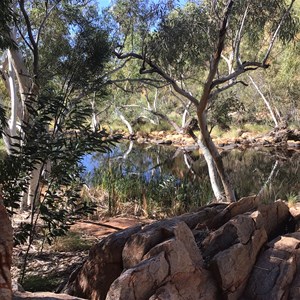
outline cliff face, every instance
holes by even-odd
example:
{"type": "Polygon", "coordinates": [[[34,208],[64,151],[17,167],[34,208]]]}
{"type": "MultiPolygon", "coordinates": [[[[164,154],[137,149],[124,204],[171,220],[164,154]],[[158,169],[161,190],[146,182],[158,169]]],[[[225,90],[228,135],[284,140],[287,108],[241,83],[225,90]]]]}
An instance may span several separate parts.
{"type": "Polygon", "coordinates": [[[85,264],[71,276],[63,292],[89,299],[125,300],[204,299],[298,299],[300,292],[300,232],[296,231],[299,214],[297,208],[289,209],[285,202],[277,201],[271,204],[260,204],[256,197],[248,197],[232,204],[215,204],[200,209],[197,213],[187,214],[167,220],[159,221],[143,227],[137,226],[112,234],[93,247],[85,264]]]}

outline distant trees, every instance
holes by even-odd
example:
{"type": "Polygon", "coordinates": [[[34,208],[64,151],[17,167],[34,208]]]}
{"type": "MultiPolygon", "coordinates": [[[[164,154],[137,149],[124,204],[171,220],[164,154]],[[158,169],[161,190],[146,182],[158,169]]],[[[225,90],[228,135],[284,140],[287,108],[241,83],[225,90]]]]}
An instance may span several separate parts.
{"type": "Polygon", "coordinates": [[[267,69],[270,64],[272,50],[278,38],[286,43],[294,37],[298,29],[298,23],[292,8],[295,1],[291,0],[287,5],[285,1],[250,1],[246,0],[237,2],[233,1],[203,1],[198,4],[189,1],[183,8],[176,8],[171,1],[161,2],[157,4],[146,1],[137,1],[133,3],[126,1],[115,1],[112,11],[112,15],[119,29],[118,44],[114,54],[121,60],[126,60],[129,64],[132,59],[140,61],[140,80],[164,80],[180,96],[192,103],[195,109],[200,128],[199,145],[203,152],[209,167],[209,171],[215,196],[218,200],[225,199],[230,202],[235,200],[234,190],[225,171],[221,158],[213,142],[208,128],[207,116],[208,110],[220,94],[238,86],[248,85],[246,78],[243,74],[259,69],[267,69]]]}

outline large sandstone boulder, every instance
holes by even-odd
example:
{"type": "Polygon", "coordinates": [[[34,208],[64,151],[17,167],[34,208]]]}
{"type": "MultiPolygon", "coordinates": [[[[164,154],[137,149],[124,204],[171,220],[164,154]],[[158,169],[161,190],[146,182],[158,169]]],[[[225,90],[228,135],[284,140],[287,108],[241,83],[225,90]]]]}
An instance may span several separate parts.
{"type": "Polygon", "coordinates": [[[262,218],[260,213],[256,211],[252,214],[247,214],[239,215],[231,220],[207,237],[203,242],[203,255],[205,259],[209,261],[210,267],[222,290],[223,298],[228,299],[238,299],[243,291],[249,275],[256,260],[256,257],[263,244],[267,241],[267,234],[263,226],[262,218]]]}
{"type": "Polygon", "coordinates": [[[271,204],[262,204],[258,206],[258,209],[262,216],[263,223],[264,227],[265,228],[269,238],[273,238],[273,237],[278,235],[284,233],[285,229],[285,225],[289,219],[290,215],[289,209],[285,202],[278,200],[271,204]]]}
{"type": "Polygon", "coordinates": [[[174,237],[153,247],[143,258],[142,262],[124,272],[112,285],[109,291],[106,300],[113,300],[118,299],[123,300],[134,299],[139,300],[158,299],[164,294],[167,294],[169,299],[215,299],[216,295],[216,288],[213,283],[213,281],[209,279],[210,275],[203,267],[202,257],[196,244],[192,232],[184,222],[180,222],[174,225],[174,237]]]}
{"type": "Polygon", "coordinates": [[[196,213],[189,214],[185,214],[175,218],[171,219],[164,220],[147,225],[138,232],[134,234],[129,238],[124,247],[122,255],[123,259],[123,265],[125,269],[130,268],[137,264],[141,261],[143,257],[151,248],[160,243],[174,236],[174,230],[178,224],[183,221],[191,228],[196,227],[198,223],[203,223],[216,216],[219,212],[218,208],[212,207],[203,209],[196,213]]]}

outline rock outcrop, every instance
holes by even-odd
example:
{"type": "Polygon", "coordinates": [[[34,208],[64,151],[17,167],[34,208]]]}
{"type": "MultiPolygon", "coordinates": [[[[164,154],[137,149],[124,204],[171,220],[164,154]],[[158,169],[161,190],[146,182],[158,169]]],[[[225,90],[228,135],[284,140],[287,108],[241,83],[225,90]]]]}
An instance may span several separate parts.
{"type": "Polygon", "coordinates": [[[266,248],[260,255],[254,267],[251,275],[247,284],[247,287],[244,294],[244,299],[272,299],[276,300],[283,299],[299,299],[300,295],[300,232],[296,232],[284,235],[276,238],[267,244],[266,248]]]}
{"type": "Polygon", "coordinates": [[[2,199],[1,192],[0,195],[0,300],[8,300],[12,299],[12,285],[10,271],[11,266],[12,262],[13,237],[13,232],[12,225],[2,199]]]}
{"type": "Polygon", "coordinates": [[[113,234],[94,246],[87,261],[70,279],[64,291],[72,295],[94,300],[115,300],[119,299],[134,300],[144,300],[224,299],[297,299],[300,294],[300,257],[298,248],[300,244],[300,232],[294,232],[289,224],[293,218],[285,202],[277,201],[271,204],[260,204],[259,198],[252,196],[228,205],[221,204],[211,205],[201,209],[198,213],[187,214],[141,227],[135,227],[113,234]]]}

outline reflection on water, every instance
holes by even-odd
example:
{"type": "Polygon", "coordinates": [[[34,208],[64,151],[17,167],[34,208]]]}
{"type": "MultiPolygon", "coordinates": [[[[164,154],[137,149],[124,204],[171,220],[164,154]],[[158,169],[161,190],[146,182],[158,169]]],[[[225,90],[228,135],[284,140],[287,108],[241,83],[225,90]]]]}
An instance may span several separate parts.
{"type": "MultiPolygon", "coordinates": [[[[122,201],[141,201],[141,195],[149,201],[156,202],[165,207],[180,203],[180,209],[185,210],[205,204],[213,198],[210,186],[206,165],[203,157],[194,152],[186,154],[170,146],[142,145],[123,143],[112,149],[111,153],[87,155],[81,160],[86,168],[86,180],[91,185],[106,188],[113,188],[114,192],[122,201]]],[[[273,150],[261,149],[248,149],[243,151],[237,150],[222,153],[226,169],[239,197],[257,193],[266,182],[269,200],[285,198],[290,194],[298,194],[300,190],[300,153],[295,152],[279,153],[273,150]]]]}

